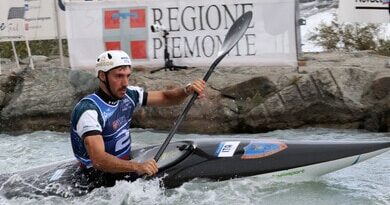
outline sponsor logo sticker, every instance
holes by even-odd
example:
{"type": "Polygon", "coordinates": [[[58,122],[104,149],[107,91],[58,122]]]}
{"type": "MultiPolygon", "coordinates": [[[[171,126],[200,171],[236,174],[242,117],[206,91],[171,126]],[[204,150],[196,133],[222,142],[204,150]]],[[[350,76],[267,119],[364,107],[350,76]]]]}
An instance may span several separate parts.
{"type": "Polygon", "coordinates": [[[119,128],[126,123],[126,118],[123,116],[122,116],[117,119],[118,120],[113,121],[112,126],[113,129],[115,130],[119,128]]]}
{"type": "Polygon", "coordinates": [[[229,141],[227,142],[221,142],[218,147],[215,153],[215,156],[220,157],[231,157],[233,156],[235,151],[240,143],[239,141],[229,141]]]}
{"type": "Polygon", "coordinates": [[[285,143],[276,141],[275,142],[269,141],[253,141],[248,144],[248,145],[244,147],[244,153],[241,158],[244,159],[253,159],[266,157],[272,155],[281,151],[287,148],[287,146],[285,143]]]}

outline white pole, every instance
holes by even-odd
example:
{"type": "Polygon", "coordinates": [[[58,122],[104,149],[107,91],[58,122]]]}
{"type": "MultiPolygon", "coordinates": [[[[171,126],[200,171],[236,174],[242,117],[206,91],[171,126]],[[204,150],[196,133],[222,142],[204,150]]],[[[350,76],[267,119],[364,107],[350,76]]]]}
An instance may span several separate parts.
{"type": "Polygon", "coordinates": [[[63,46],[61,37],[60,18],[59,19],[58,15],[57,0],[52,0],[54,1],[55,13],[56,22],[57,32],[57,36],[59,45],[60,59],[61,63],[61,67],[63,68],[65,67],[64,64],[63,50],[63,46]]]}
{"type": "Polygon", "coordinates": [[[34,63],[32,57],[30,48],[29,43],[29,42],[26,38],[25,41],[26,45],[29,58],[30,62],[30,67],[31,65],[32,70],[34,70],[34,63]]]}
{"type": "Polygon", "coordinates": [[[299,0],[295,0],[295,19],[296,37],[297,55],[298,60],[302,55],[301,35],[300,24],[300,13],[299,0]]]}
{"type": "Polygon", "coordinates": [[[14,41],[11,41],[11,43],[15,59],[15,60],[18,70],[20,70],[19,58],[18,57],[14,41]]]}
{"type": "Polygon", "coordinates": [[[296,52],[297,64],[297,68],[296,66],[297,73],[301,73],[300,72],[299,68],[301,63],[300,61],[302,58],[302,46],[301,41],[300,18],[300,13],[299,0],[295,0],[295,25],[296,43],[296,52]]]}

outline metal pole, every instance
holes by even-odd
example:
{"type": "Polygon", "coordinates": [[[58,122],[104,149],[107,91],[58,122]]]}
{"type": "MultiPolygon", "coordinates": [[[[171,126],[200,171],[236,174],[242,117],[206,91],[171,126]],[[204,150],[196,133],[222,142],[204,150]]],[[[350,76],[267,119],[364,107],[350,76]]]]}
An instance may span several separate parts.
{"type": "Polygon", "coordinates": [[[295,25],[296,31],[295,29],[296,37],[297,55],[297,59],[299,59],[302,55],[302,49],[301,38],[300,21],[300,13],[299,0],[295,0],[295,25]]]}
{"type": "Polygon", "coordinates": [[[29,42],[26,38],[25,41],[26,45],[29,58],[30,62],[30,67],[31,65],[32,70],[34,70],[34,63],[32,57],[30,48],[29,43],[29,42]]]}
{"type": "Polygon", "coordinates": [[[64,65],[63,48],[62,39],[61,39],[60,18],[59,19],[58,15],[57,0],[52,0],[54,1],[55,13],[56,22],[57,32],[57,36],[59,45],[60,59],[61,63],[61,67],[63,68],[65,67],[64,65]]]}
{"type": "Polygon", "coordinates": [[[11,43],[15,59],[15,60],[18,70],[20,70],[19,58],[18,57],[14,41],[12,39],[11,43]]]}
{"type": "Polygon", "coordinates": [[[302,60],[302,47],[301,38],[301,34],[300,25],[301,27],[300,11],[299,0],[295,0],[295,26],[296,44],[296,52],[297,64],[297,68],[296,66],[297,73],[300,73],[299,67],[300,65],[304,65],[304,62],[300,61],[302,60]]]}

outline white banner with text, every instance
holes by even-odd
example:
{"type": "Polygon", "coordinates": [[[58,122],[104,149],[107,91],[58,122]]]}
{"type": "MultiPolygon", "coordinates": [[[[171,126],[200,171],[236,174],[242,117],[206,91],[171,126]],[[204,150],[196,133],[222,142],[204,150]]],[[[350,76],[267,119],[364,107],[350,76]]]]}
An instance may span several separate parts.
{"type": "Polygon", "coordinates": [[[61,1],[57,0],[37,0],[31,1],[25,1],[26,12],[25,21],[25,34],[27,39],[32,40],[40,40],[55,39],[58,37],[57,26],[57,19],[60,26],[59,30],[61,38],[66,38],[66,32],[65,13],[63,5],[61,1]]]}
{"type": "Polygon", "coordinates": [[[390,23],[390,0],[340,0],[339,2],[338,17],[339,21],[344,22],[369,23],[390,23]]]}
{"type": "Polygon", "coordinates": [[[54,39],[58,38],[57,19],[60,26],[59,31],[61,37],[66,38],[65,8],[61,0],[1,0],[0,5],[0,41],[21,40],[27,39],[28,40],[41,40],[54,39]]]}
{"type": "Polygon", "coordinates": [[[0,41],[18,40],[19,39],[24,35],[24,19],[25,13],[24,0],[17,0],[7,1],[3,0],[0,4],[0,41]]]}
{"type": "Polygon", "coordinates": [[[132,59],[135,65],[140,65],[154,67],[159,67],[164,65],[165,38],[170,57],[176,65],[195,66],[208,66],[216,57],[228,30],[236,19],[247,11],[253,11],[254,15],[249,28],[244,36],[221,64],[225,66],[235,66],[239,65],[250,66],[297,66],[294,1],[288,0],[249,0],[245,1],[223,0],[210,0],[206,1],[192,0],[140,0],[134,1],[66,2],[66,11],[67,34],[71,65],[73,69],[92,69],[95,64],[96,57],[105,50],[118,49],[126,51],[132,59]],[[159,25],[156,32],[152,32],[151,25],[159,25]]]}

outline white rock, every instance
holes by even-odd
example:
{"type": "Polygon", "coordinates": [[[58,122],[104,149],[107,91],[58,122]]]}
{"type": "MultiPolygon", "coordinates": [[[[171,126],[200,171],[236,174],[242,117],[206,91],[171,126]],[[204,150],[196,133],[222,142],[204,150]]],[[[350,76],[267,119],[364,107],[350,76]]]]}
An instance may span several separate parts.
{"type": "Polygon", "coordinates": [[[390,60],[386,60],[385,64],[385,68],[390,68],[390,60]]]}

